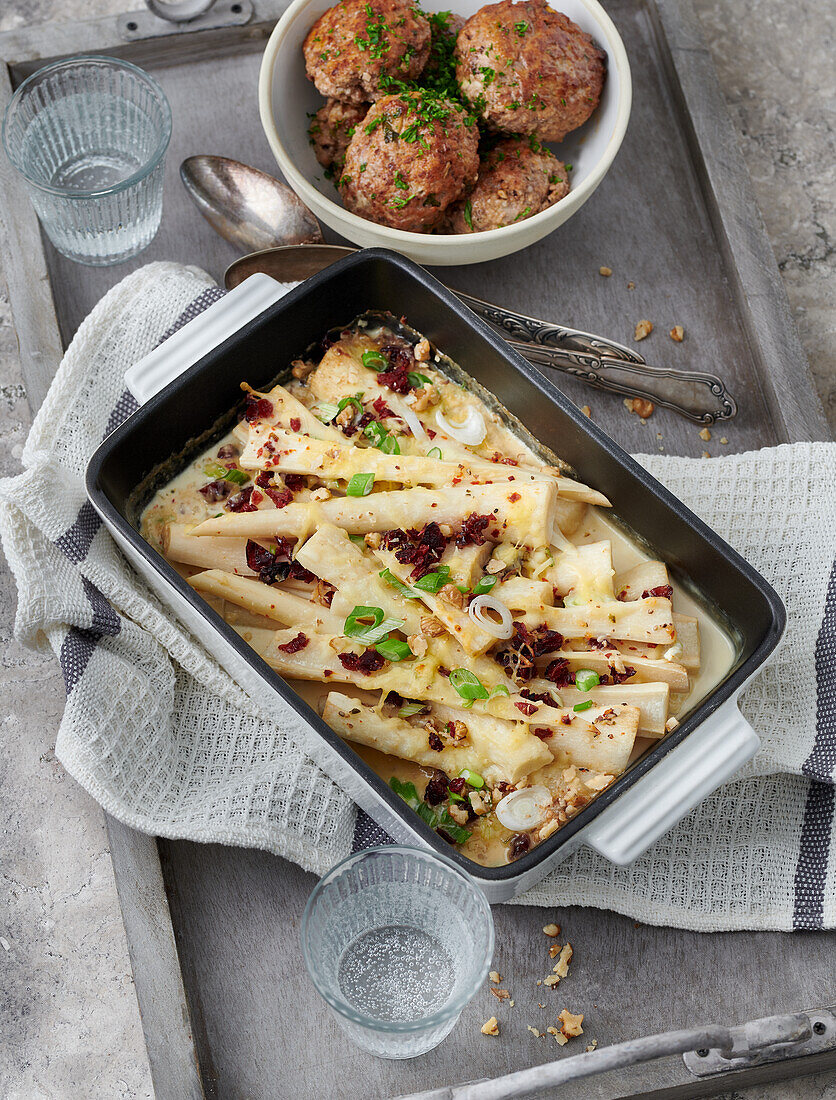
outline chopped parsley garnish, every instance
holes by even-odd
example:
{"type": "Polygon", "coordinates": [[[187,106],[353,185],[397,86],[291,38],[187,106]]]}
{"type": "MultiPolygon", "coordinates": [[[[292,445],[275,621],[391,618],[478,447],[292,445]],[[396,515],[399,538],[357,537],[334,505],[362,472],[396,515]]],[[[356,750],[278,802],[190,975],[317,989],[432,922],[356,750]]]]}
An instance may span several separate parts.
{"type": "Polygon", "coordinates": [[[396,187],[402,190],[408,190],[408,183],[400,171],[396,171],[394,181],[396,187]]]}
{"type": "Polygon", "coordinates": [[[518,37],[522,38],[525,34],[529,28],[528,22],[523,21],[519,21],[514,24],[514,29],[518,37]]]}
{"type": "Polygon", "coordinates": [[[472,205],[471,200],[468,199],[465,204],[463,210],[463,217],[470,230],[473,231],[472,210],[472,205]]]}

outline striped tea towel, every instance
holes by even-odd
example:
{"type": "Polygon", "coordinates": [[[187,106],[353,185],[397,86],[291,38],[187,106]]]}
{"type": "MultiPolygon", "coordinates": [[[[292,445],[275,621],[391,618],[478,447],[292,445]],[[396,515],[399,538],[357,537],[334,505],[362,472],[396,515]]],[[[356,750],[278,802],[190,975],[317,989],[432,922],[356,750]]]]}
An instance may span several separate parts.
{"type": "MultiPolygon", "coordinates": [[[[67,701],[55,753],[66,769],[112,814],[132,827],[159,835],[266,848],[321,874],[353,848],[387,839],[301,751],[298,720],[290,710],[281,725],[267,718],[153,595],[122,557],[85,498],[82,473],[96,445],[137,407],[124,385],[124,371],[222,293],[202,271],[157,262],[130,275],[107,295],[79,329],[32,429],[23,454],[24,473],[0,483],[0,537],[19,590],[16,635],[29,646],[54,650],[65,676],[67,701]]],[[[610,908],[647,922],[698,929],[800,929],[836,927],[836,855],[834,801],[836,773],[836,498],[836,444],[799,444],[705,461],[646,455],[639,460],[753,563],[784,597],[790,618],[787,637],[777,656],[746,690],[742,707],[763,740],[763,748],[741,776],[708,799],[629,868],[616,868],[583,848],[519,901],[610,908]]]]}

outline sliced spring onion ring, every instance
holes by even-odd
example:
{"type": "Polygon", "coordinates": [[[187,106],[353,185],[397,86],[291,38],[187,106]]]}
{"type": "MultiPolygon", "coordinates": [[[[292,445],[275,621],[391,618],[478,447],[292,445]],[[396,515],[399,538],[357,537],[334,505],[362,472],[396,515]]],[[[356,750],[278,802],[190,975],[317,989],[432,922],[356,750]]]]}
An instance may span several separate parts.
{"type": "Polygon", "coordinates": [[[360,497],[367,496],[371,491],[375,480],[373,471],[366,473],[358,473],[353,475],[348,482],[346,488],[346,496],[360,497]]]}
{"type": "Polygon", "coordinates": [[[499,801],[495,809],[496,815],[502,825],[513,832],[520,832],[534,828],[542,823],[552,802],[552,795],[545,786],[535,785],[512,792],[499,801]]]}
{"type": "Polygon", "coordinates": [[[401,630],[405,624],[404,619],[386,618],[381,608],[373,606],[357,605],[346,620],[344,626],[344,636],[353,638],[366,645],[372,645],[383,640],[393,630],[401,630]]]}
{"type": "Polygon", "coordinates": [[[476,446],[483,442],[487,433],[487,429],[484,418],[475,408],[469,407],[464,421],[460,424],[451,424],[439,409],[436,413],[436,422],[441,430],[454,439],[467,446],[476,446]]]}
{"type": "Polygon", "coordinates": [[[422,441],[428,441],[429,438],[423,426],[415,412],[404,403],[397,414],[406,423],[415,439],[422,441]]]}
{"type": "Polygon", "coordinates": [[[436,447],[432,447],[427,453],[426,457],[431,458],[435,458],[439,460],[443,460],[443,454],[440,448],[436,447]]]}
{"type": "Polygon", "coordinates": [[[513,634],[513,621],[511,613],[507,606],[495,597],[485,594],[474,596],[468,607],[468,614],[475,623],[488,634],[502,640],[508,640],[513,634]],[[491,616],[486,613],[492,611],[501,618],[499,623],[491,616]]]}

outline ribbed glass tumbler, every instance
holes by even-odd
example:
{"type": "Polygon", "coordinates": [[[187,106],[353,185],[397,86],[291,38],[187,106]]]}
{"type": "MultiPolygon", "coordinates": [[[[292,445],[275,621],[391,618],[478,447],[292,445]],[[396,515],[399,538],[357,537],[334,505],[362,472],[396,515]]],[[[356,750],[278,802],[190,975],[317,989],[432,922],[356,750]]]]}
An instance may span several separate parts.
{"type": "Polygon", "coordinates": [[[317,990],[331,1008],[338,1023],[360,1047],[379,1057],[398,1059],[414,1057],[432,1049],[446,1037],[488,974],[494,943],[493,921],[486,897],[476,883],[450,860],[415,849],[392,846],[356,853],[335,866],[318,884],[307,903],[301,930],[305,962],[317,990]]]}
{"type": "Polygon", "coordinates": [[[113,58],[91,56],[66,59],[40,69],[20,85],[9,104],[4,120],[2,138],[8,158],[25,179],[31,200],[47,234],[57,250],[74,261],[91,265],[107,265],[122,262],[149,246],[161,221],[164,161],[171,133],[171,111],[159,83],[135,65],[113,58]]]}

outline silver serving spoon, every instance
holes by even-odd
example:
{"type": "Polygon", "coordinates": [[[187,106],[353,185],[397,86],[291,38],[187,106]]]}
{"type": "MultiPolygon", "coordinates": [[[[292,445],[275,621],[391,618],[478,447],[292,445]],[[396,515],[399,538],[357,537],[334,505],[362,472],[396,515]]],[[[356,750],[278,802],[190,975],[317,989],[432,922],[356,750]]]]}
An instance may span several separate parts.
{"type": "Polygon", "coordinates": [[[265,249],[281,244],[322,243],[322,231],[315,216],[290,188],[263,172],[234,160],[217,156],[200,155],[191,157],[182,162],[180,169],[181,182],[203,216],[223,238],[250,251],[265,249]]]}
{"type": "MultiPolygon", "coordinates": [[[[303,280],[356,249],[322,243],[322,233],[316,218],[289,188],[262,172],[226,158],[199,155],[183,162],[180,171],[185,188],[204,216],[222,237],[252,251],[234,262],[225,273],[225,285],[230,289],[258,270],[284,283],[303,280]]],[[[526,316],[454,290],[467,306],[500,331],[510,345],[533,364],[558,370],[599,389],[649,400],[706,426],[735,416],[738,407],[720,379],[713,374],[650,367],[638,352],[603,337],[526,316]]]]}

